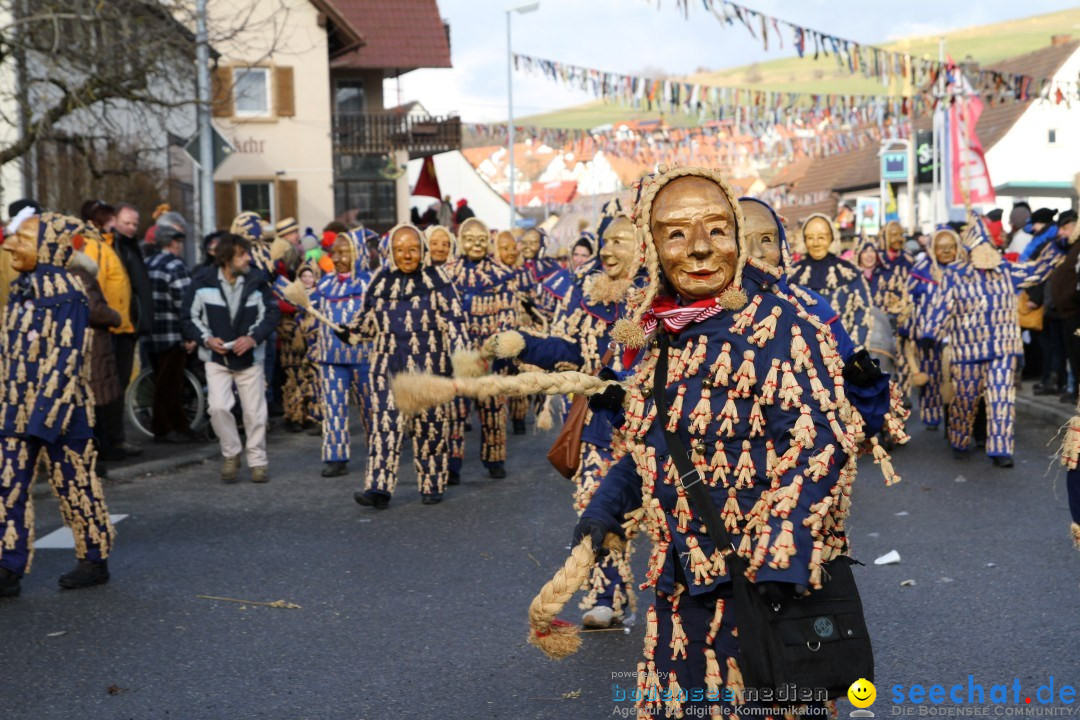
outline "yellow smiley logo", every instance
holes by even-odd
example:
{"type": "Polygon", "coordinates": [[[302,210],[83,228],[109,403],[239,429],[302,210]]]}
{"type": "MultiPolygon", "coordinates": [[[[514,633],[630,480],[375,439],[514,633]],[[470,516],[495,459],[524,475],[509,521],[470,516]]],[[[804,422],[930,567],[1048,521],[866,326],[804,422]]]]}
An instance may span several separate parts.
{"type": "Polygon", "coordinates": [[[864,678],[860,678],[850,686],[847,695],[851,704],[858,708],[866,708],[873,704],[876,698],[876,688],[872,683],[864,678]]]}

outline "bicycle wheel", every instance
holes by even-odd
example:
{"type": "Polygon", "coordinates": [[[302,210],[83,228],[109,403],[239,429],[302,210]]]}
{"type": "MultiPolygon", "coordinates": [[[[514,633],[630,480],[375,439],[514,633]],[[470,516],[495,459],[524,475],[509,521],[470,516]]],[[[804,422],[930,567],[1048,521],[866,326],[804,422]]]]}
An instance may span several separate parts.
{"type": "Polygon", "coordinates": [[[154,395],[154,380],[152,370],[146,369],[141,372],[129,386],[125,394],[125,405],[127,417],[136,428],[147,437],[153,437],[152,418],[154,395]]]}
{"type": "Polygon", "coordinates": [[[191,430],[197,432],[203,430],[208,422],[206,396],[200,381],[192,372],[185,370],[185,381],[183,390],[184,408],[191,430]]]}

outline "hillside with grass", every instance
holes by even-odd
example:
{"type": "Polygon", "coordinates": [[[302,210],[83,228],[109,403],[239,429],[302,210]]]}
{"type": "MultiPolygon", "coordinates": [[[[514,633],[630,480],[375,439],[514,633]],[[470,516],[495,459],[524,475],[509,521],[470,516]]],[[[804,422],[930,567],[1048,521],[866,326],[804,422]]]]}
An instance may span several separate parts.
{"type": "MultiPolygon", "coordinates": [[[[871,94],[902,93],[903,87],[884,87],[880,82],[840,68],[836,58],[831,54],[818,59],[791,57],[751,65],[694,74],[681,79],[690,82],[771,90],[817,93],[871,94]]],[[[983,66],[1046,47],[1054,34],[1080,35],[1080,7],[1042,15],[951,31],[945,34],[947,53],[958,62],[970,57],[983,66]]],[[[520,118],[516,124],[546,127],[587,128],[614,122],[660,118],[662,113],[644,111],[621,105],[597,101],[556,111],[520,118]]],[[[903,39],[881,44],[883,48],[937,59],[939,36],[924,36],[903,39]]],[[[664,118],[671,126],[697,125],[697,117],[666,114],[664,118]]],[[[732,26],[725,32],[747,32],[741,26],[732,26]]],[[[785,48],[792,50],[789,36],[784,36],[785,48]]]]}

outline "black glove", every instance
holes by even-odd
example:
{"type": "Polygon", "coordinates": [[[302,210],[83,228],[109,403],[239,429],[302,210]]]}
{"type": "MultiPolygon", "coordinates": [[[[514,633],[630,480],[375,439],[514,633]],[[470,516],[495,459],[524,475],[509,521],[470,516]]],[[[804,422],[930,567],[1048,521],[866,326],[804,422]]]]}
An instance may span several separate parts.
{"type": "Polygon", "coordinates": [[[846,382],[859,387],[867,387],[872,385],[880,379],[883,375],[877,360],[873,359],[865,349],[860,349],[850,358],[846,361],[843,370],[843,376],[846,382]]]}
{"type": "Polygon", "coordinates": [[[590,537],[592,542],[594,553],[598,556],[606,552],[602,545],[604,538],[608,531],[606,524],[598,519],[586,517],[581,517],[575,527],[573,538],[572,547],[578,545],[584,537],[590,537]]]}
{"type": "Polygon", "coordinates": [[[351,346],[356,344],[358,338],[348,326],[332,331],[344,344],[351,346]]]}
{"type": "Polygon", "coordinates": [[[757,589],[760,595],[769,603],[775,605],[780,605],[794,598],[801,597],[809,594],[807,589],[804,585],[781,582],[771,582],[757,582],[757,589]]]}
{"type": "MultiPolygon", "coordinates": [[[[589,401],[590,408],[594,410],[607,409],[617,412],[622,411],[626,390],[620,385],[616,384],[609,386],[601,393],[590,396],[589,401]]],[[[615,381],[619,379],[617,374],[608,367],[603,367],[598,374],[599,379],[607,381],[615,381]]]]}
{"type": "Polygon", "coordinates": [[[933,338],[922,338],[917,341],[917,345],[920,350],[925,351],[929,351],[933,350],[937,343],[933,338]]]}

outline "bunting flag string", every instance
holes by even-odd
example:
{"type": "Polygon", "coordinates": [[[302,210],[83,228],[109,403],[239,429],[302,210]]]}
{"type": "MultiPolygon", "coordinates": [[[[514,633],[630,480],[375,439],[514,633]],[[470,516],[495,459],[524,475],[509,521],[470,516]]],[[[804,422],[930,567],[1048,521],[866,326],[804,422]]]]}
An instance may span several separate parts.
{"type": "Polygon", "coordinates": [[[512,56],[514,67],[519,72],[540,74],[550,80],[588,93],[607,102],[618,102],[637,109],[676,112],[698,116],[700,120],[734,120],[739,123],[762,122],[771,124],[794,123],[809,128],[820,129],[827,126],[844,126],[857,127],[870,124],[883,125],[911,111],[918,114],[929,109],[930,98],[921,95],[912,97],[856,94],[826,94],[772,91],[687,82],[670,78],[662,79],[620,74],[516,53],[512,56]]]}
{"type": "MultiPolygon", "coordinates": [[[[911,88],[913,94],[930,95],[940,73],[947,70],[950,63],[927,58],[918,58],[909,54],[859,42],[768,15],[730,0],[701,0],[705,9],[726,26],[742,25],[755,40],[761,39],[765,52],[769,50],[769,27],[780,49],[784,46],[781,26],[790,33],[798,56],[803,59],[812,54],[814,60],[832,55],[839,69],[878,80],[885,88],[895,83],[911,88]]],[[[970,68],[965,71],[974,92],[990,105],[1006,102],[1027,102],[1037,98],[1059,104],[1080,100],[1080,78],[1062,81],[1017,73],[1005,73],[990,69],[970,68]]],[[[676,5],[689,20],[689,0],[676,0],[676,5]]]]}

